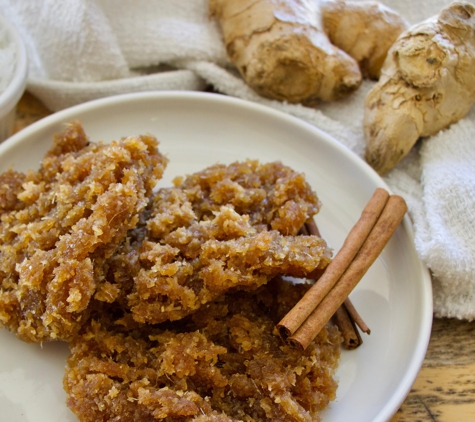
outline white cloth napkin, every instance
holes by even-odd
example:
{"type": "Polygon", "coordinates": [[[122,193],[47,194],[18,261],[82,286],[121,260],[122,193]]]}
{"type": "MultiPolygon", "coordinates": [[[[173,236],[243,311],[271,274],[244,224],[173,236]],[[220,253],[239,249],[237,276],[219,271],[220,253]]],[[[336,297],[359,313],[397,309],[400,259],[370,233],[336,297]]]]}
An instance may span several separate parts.
{"type": "MultiPolygon", "coordinates": [[[[374,82],[365,81],[355,94],[344,100],[311,108],[263,99],[254,93],[235,72],[227,57],[218,25],[208,15],[208,0],[21,0],[0,0],[1,13],[17,26],[26,44],[30,61],[28,90],[37,96],[52,110],[59,110],[88,100],[120,93],[154,90],[202,90],[209,84],[222,93],[265,104],[298,117],[324,130],[359,155],[363,156],[364,144],[362,131],[363,99],[374,82]]],[[[416,248],[421,258],[433,273],[435,315],[475,320],[475,114],[473,110],[466,118],[442,132],[423,141],[385,178],[392,190],[404,196],[409,206],[409,212],[414,224],[416,248]]],[[[449,0],[383,0],[385,4],[398,11],[411,25],[438,13],[449,0]]]]}

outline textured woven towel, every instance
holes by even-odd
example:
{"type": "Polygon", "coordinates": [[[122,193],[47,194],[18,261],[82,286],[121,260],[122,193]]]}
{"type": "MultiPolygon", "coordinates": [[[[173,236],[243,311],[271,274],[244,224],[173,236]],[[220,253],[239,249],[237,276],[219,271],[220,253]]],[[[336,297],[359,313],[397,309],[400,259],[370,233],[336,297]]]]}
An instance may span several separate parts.
{"type": "MultiPolygon", "coordinates": [[[[268,105],[303,119],[327,132],[361,156],[365,148],[361,125],[364,97],[374,83],[365,81],[360,89],[348,99],[311,108],[266,100],[259,97],[237,76],[227,58],[219,28],[208,14],[208,0],[70,0],[63,2],[52,0],[34,1],[0,0],[1,12],[18,27],[26,43],[30,60],[30,76],[28,89],[54,111],[92,99],[119,93],[166,89],[185,90],[203,90],[207,83],[224,93],[268,105]],[[179,70],[162,71],[169,66],[179,70]]],[[[385,178],[391,188],[407,200],[415,229],[415,241],[419,255],[433,273],[435,315],[475,320],[475,111],[443,132],[423,141],[385,178]]],[[[410,23],[416,23],[437,13],[449,1],[443,0],[385,0],[384,3],[396,10],[410,23]]]]}

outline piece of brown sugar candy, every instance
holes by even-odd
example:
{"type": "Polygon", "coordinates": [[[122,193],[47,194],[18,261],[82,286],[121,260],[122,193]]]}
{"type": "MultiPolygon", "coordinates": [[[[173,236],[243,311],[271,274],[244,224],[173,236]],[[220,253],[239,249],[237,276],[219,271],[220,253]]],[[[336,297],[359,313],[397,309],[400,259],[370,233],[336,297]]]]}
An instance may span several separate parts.
{"type": "Polygon", "coordinates": [[[181,256],[178,248],[149,241],[142,245],[140,256],[142,266],[135,278],[132,292],[128,297],[128,304],[136,320],[140,322],[156,323],[183,318],[229,290],[244,289],[255,289],[264,284],[277,275],[288,275],[303,277],[321,266],[325,267],[330,261],[330,253],[324,241],[320,238],[307,236],[284,236],[276,231],[265,231],[228,240],[210,239],[203,243],[197,259],[186,259],[181,256]]]}
{"type": "Polygon", "coordinates": [[[282,343],[274,330],[275,324],[298,300],[309,286],[304,284],[298,285],[281,280],[273,280],[253,292],[239,292],[221,296],[219,300],[205,305],[189,318],[159,326],[139,324],[131,328],[125,325],[111,312],[95,314],[72,342],[63,384],[67,394],[67,404],[81,421],[118,420],[122,422],[135,421],[203,421],[228,422],[240,420],[269,420],[310,422],[320,420],[319,413],[334,399],[337,386],[334,375],[340,356],[340,336],[336,327],[328,325],[303,353],[282,343]]]}
{"type": "Polygon", "coordinates": [[[303,176],[280,163],[259,164],[256,160],[246,162],[212,166],[177,182],[176,187],[159,189],[151,202],[144,223],[141,240],[133,246],[128,245],[108,262],[108,287],[120,292],[120,302],[129,308],[137,322],[158,323],[183,318],[229,290],[258,288],[277,275],[304,277],[316,269],[324,269],[331,261],[331,252],[324,240],[316,236],[297,236],[298,226],[319,211],[320,203],[303,176]]]}
{"type": "Polygon", "coordinates": [[[190,175],[183,179],[177,178],[175,182],[176,187],[185,193],[187,199],[190,203],[198,221],[213,218],[213,213],[218,211],[222,205],[230,206],[240,215],[248,215],[250,224],[257,229],[277,230],[285,235],[295,235],[308,218],[318,213],[321,207],[321,202],[306,180],[305,175],[298,172],[278,161],[266,163],[262,163],[257,160],[247,160],[233,163],[228,165],[217,164],[190,175]]]}
{"type": "Polygon", "coordinates": [[[102,263],[113,254],[131,229],[137,225],[139,214],[146,207],[153,188],[163,173],[167,160],[157,149],[157,140],[151,136],[132,136],[108,143],[90,143],[80,122],[71,122],[63,132],[55,136],[53,145],[43,158],[39,170],[22,173],[9,171],[0,176],[0,180],[13,188],[8,195],[0,189],[2,196],[0,203],[0,323],[24,341],[35,342],[59,339],[68,340],[79,328],[86,314],[89,302],[103,278],[102,263]]]}

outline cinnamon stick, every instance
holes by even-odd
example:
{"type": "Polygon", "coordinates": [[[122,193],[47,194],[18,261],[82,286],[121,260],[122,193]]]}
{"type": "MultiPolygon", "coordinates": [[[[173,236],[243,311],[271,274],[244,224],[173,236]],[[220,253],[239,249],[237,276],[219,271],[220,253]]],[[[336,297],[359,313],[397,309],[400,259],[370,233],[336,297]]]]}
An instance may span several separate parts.
{"type": "Polygon", "coordinates": [[[307,229],[306,224],[304,224],[300,229],[298,233],[299,235],[303,235],[308,236],[309,234],[309,233],[307,229]]]}
{"type": "Polygon", "coordinates": [[[349,298],[348,298],[344,300],[344,305],[349,315],[349,316],[359,328],[361,331],[369,335],[371,331],[358,312],[349,298]]]}
{"type": "MultiPolygon", "coordinates": [[[[407,210],[407,206],[403,198],[396,195],[390,196],[384,209],[376,223],[365,241],[348,267],[339,279],[326,295],[313,310],[303,324],[287,339],[290,345],[304,350],[336,312],[382,251],[387,243],[402,220],[407,210]]],[[[321,277],[324,278],[325,274],[321,277]]]]}
{"type": "Polygon", "coordinates": [[[305,223],[304,226],[309,234],[312,235],[319,236],[317,237],[322,237],[318,228],[318,227],[313,218],[309,218],[305,223]]]}
{"type": "MultiPolygon", "coordinates": [[[[279,323],[277,327],[280,334],[284,339],[293,335],[296,331],[304,322],[308,318],[315,308],[332,288],[347,268],[359,250],[381,214],[388,201],[389,193],[385,190],[381,188],[377,188],[370,200],[363,210],[360,218],[351,230],[339,251],[320,278],[318,282],[313,285],[296,305],[279,323]]],[[[307,224],[307,231],[313,228],[307,224]]]]}
{"type": "MultiPolygon", "coordinates": [[[[352,350],[360,346],[363,342],[361,336],[356,327],[356,326],[363,332],[369,335],[370,333],[370,329],[362,318],[349,298],[347,298],[343,304],[338,309],[334,316],[335,321],[342,333],[344,346],[347,350],[352,350]]],[[[306,222],[303,227],[308,234],[322,237],[318,227],[314,219],[310,218],[306,222]]]]}
{"type": "Polygon", "coordinates": [[[344,349],[353,350],[360,346],[363,342],[360,334],[353,319],[351,317],[347,309],[343,303],[337,310],[333,316],[335,323],[338,327],[342,336],[343,345],[344,349]]]}

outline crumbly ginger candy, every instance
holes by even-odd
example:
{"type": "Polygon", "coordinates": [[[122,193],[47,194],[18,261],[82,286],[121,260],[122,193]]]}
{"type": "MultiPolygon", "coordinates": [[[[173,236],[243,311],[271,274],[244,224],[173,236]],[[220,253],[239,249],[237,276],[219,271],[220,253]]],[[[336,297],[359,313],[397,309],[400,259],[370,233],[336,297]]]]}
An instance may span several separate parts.
{"type": "Polygon", "coordinates": [[[117,302],[129,309],[137,322],[154,324],[181,319],[228,291],[256,289],[278,275],[304,277],[316,269],[324,269],[331,261],[331,252],[324,240],[316,236],[297,236],[299,228],[320,209],[321,204],[302,174],[296,172],[279,162],[264,164],[252,160],[226,165],[216,165],[176,181],[176,187],[159,189],[147,210],[143,225],[130,234],[128,240],[108,262],[106,290],[100,297],[107,303],[117,302]]]}
{"type": "Polygon", "coordinates": [[[157,150],[157,140],[151,136],[133,136],[108,143],[90,143],[80,122],[73,122],[61,133],[55,136],[53,145],[43,158],[39,170],[25,173],[10,170],[0,175],[0,323],[24,341],[37,342],[60,339],[69,340],[79,328],[88,311],[88,305],[102,279],[102,265],[116,250],[131,229],[138,223],[139,215],[147,205],[152,189],[163,173],[167,160],[157,150]]]}
{"type": "Polygon", "coordinates": [[[276,279],[254,292],[241,292],[221,297],[218,301],[206,305],[191,317],[165,327],[141,325],[140,329],[128,327],[111,317],[112,313],[97,315],[73,341],[64,379],[64,387],[68,395],[67,404],[82,422],[111,421],[153,421],[210,422],[264,421],[303,422],[320,421],[319,412],[334,400],[337,385],[333,377],[339,360],[341,338],[336,326],[328,325],[304,352],[293,349],[283,343],[273,332],[275,324],[298,300],[308,287],[276,279]]]}

